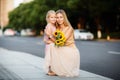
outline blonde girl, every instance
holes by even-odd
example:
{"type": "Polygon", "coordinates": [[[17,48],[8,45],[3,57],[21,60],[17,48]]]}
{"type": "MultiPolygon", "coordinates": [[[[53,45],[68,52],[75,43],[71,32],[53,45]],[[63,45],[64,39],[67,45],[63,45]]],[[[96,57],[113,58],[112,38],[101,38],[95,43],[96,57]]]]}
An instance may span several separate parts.
{"type": "Polygon", "coordinates": [[[55,40],[53,36],[53,31],[54,33],[56,29],[55,25],[56,21],[56,14],[54,10],[49,10],[46,15],[46,18],[47,24],[44,30],[45,35],[44,36],[44,41],[46,45],[45,46],[45,63],[44,67],[47,74],[52,76],[53,75],[55,74],[51,71],[51,54],[50,56],[51,52],[51,48],[50,47],[52,43],[54,43],[55,40]]]}

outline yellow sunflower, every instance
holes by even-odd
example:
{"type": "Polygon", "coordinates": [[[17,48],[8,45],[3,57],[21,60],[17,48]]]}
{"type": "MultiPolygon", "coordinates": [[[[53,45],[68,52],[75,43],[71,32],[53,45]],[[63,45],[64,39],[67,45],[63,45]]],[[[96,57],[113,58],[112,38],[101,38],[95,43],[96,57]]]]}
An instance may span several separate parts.
{"type": "Polygon", "coordinates": [[[60,40],[55,40],[55,45],[60,45],[60,40]]]}
{"type": "Polygon", "coordinates": [[[59,30],[56,30],[54,33],[55,39],[56,37],[55,44],[57,46],[64,46],[66,39],[64,33],[59,30]]]}
{"type": "Polygon", "coordinates": [[[54,33],[54,36],[57,37],[60,32],[61,34],[61,31],[60,30],[56,30],[54,33]]]}

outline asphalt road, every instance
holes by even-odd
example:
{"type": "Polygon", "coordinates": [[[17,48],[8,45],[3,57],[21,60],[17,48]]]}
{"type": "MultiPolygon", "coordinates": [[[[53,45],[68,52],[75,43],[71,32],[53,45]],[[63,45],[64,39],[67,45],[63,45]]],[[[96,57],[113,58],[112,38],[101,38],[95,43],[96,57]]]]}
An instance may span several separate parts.
{"type": "MultiPolygon", "coordinates": [[[[120,80],[120,41],[106,41],[102,40],[98,41],[82,41],[76,40],[75,43],[76,41],[76,46],[77,46],[80,52],[81,59],[80,60],[80,65],[82,70],[85,70],[91,72],[111,78],[116,80],[120,80]]],[[[28,52],[29,53],[37,56],[44,57],[44,49],[45,45],[43,41],[42,42],[43,38],[41,37],[0,37],[0,47],[1,47],[12,50],[24,52],[28,52]]]]}

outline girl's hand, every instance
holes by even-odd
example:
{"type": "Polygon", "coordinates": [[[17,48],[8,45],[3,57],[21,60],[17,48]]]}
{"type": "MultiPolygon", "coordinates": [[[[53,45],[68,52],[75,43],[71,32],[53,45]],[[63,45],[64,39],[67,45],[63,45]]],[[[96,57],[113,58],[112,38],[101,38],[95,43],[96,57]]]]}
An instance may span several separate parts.
{"type": "Polygon", "coordinates": [[[53,36],[49,36],[49,39],[53,42],[55,42],[55,38],[53,36]]]}

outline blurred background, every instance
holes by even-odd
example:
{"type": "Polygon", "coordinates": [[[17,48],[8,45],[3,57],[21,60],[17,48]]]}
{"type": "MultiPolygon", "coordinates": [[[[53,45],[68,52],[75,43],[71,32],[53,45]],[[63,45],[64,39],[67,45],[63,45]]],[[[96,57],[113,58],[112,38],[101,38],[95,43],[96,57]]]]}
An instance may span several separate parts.
{"type": "MultiPolygon", "coordinates": [[[[120,28],[120,0],[0,0],[0,48],[4,48],[6,49],[15,51],[26,52],[30,54],[44,58],[44,50],[45,44],[43,40],[44,29],[46,25],[47,24],[45,19],[47,11],[53,9],[53,10],[64,9],[67,14],[68,18],[74,29],[74,34],[76,46],[77,46],[80,52],[81,60],[80,65],[81,65],[80,69],[87,71],[117,80],[120,80],[120,28]],[[79,39],[81,40],[76,40],[79,39]]],[[[14,62],[14,57],[13,60],[14,62]]]]}
{"type": "Polygon", "coordinates": [[[48,10],[52,9],[54,10],[63,9],[65,10],[72,25],[74,29],[84,29],[94,34],[94,39],[120,39],[120,0],[0,0],[0,35],[6,35],[29,36],[39,36],[43,34],[43,31],[46,25],[45,16],[48,10]]]}

